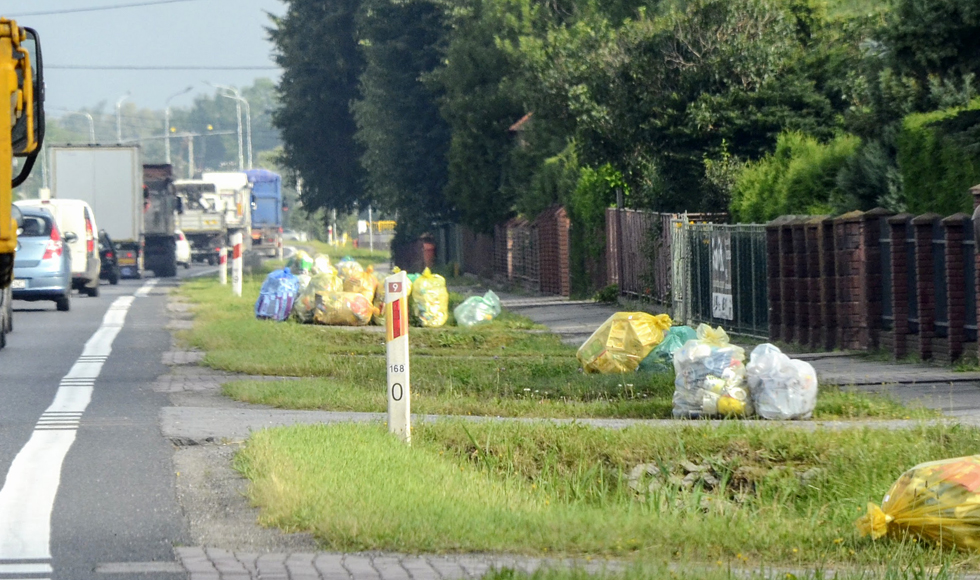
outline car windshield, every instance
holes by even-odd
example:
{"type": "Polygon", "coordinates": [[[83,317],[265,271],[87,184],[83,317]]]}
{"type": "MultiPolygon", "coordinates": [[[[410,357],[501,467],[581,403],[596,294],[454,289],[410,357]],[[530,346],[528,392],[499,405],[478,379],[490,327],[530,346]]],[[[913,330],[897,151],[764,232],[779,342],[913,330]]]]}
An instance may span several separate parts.
{"type": "Polygon", "coordinates": [[[24,237],[49,237],[51,234],[51,220],[42,216],[30,215],[23,215],[23,228],[20,235],[24,237]]]}

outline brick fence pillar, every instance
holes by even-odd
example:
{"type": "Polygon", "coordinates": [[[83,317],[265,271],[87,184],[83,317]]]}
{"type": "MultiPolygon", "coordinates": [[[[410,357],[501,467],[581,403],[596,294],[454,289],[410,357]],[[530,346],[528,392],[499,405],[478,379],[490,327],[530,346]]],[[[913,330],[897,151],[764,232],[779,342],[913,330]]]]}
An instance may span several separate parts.
{"type": "Polygon", "coordinates": [[[837,311],[838,321],[837,344],[841,349],[860,349],[864,341],[863,336],[867,328],[866,312],[861,309],[864,283],[861,279],[863,271],[862,232],[863,212],[855,211],[841,215],[834,220],[834,252],[836,260],[837,285],[837,311]]]}
{"type": "Polygon", "coordinates": [[[796,284],[795,257],[793,253],[792,226],[792,220],[787,220],[780,225],[779,232],[780,281],[781,285],[780,291],[782,308],[781,321],[781,336],[772,338],[792,342],[795,336],[796,320],[796,284]]]}
{"type": "Polygon", "coordinates": [[[824,320],[822,315],[821,270],[820,226],[825,217],[819,216],[807,220],[804,225],[805,230],[804,237],[804,243],[806,255],[806,268],[808,275],[806,282],[808,286],[808,296],[807,307],[809,315],[808,341],[804,344],[811,349],[822,349],[823,324],[824,320]]]}
{"type": "MultiPolygon", "coordinates": [[[[974,247],[974,270],[975,288],[977,319],[980,322],[980,223],[977,223],[977,210],[980,209],[980,184],[969,189],[974,201],[974,216],[976,216],[973,223],[974,247]]],[[[980,331],[978,331],[978,350],[976,354],[980,359],[980,331]]]]}
{"type": "Polygon", "coordinates": [[[909,278],[910,272],[906,244],[908,223],[912,216],[903,212],[888,219],[890,228],[892,300],[893,326],[894,341],[893,346],[893,355],[895,359],[902,359],[908,354],[907,337],[910,331],[909,320],[909,278]]]}
{"type": "Polygon", "coordinates": [[[934,230],[942,216],[932,213],[926,213],[912,219],[911,223],[914,230],[916,269],[916,297],[918,310],[919,332],[919,355],[922,360],[930,360],[933,355],[933,346],[932,342],[935,335],[935,288],[934,279],[933,240],[934,230]]]}
{"type": "Polygon", "coordinates": [[[820,346],[827,351],[833,350],[837,344],[837,275],[836,256],[834,248],[834,223],[832,219],[828,218],[820,221],[817,234],[819,249],[820,307],[821,327],[820,346]]]}
{"type": "Polygon", "coordinates": [[[780,251],[779,243],[780,239],[780,227],[776,221],[767,224],[766,229],[767,259],[767,290],[769,325],[769,336],[773,341],[782,336],[782,317],[780,251]]]}
{"type": "Polygon", "coordinates": [[[791,226],[794,263],[794,270],[796,274],[796,282],[794,294],[795,298],[795,329],[793,335],[793,341],[802,345],[808,344],[809,340],[810,320],[810,278],[812,274],[808,268],[808,254],[806,245],[805,230],[806,219],[793,222],[791,226]]]}
{"type": "Polygon", "coordinates": [[[863,286],[861,294],[860,311],[865,313],[864,326],[860,331],[861,349],[877,348],[880,344],[880,335],[883,324],[882,318],[883,314],[882,301],[884,294],[882,287],[881,222],[891,215],[888,211],[881,208],[876,208],[864,213],[862,217],[862,238],[863,258],[861,264],[863,271],[861,275],[863,286]]]}
{"type": "Polygon", "coordinates": [[[966,293],[965,282],[966,278],[963,267],[964,255],[963,243],[968,231],[972,236],[972,232],[968,226],[971,218],[965,214],[959,213],[944,219],[940,222],[944,230],[945,243],[945,272],[947,293],[948,337],[949,361],[955,361],[963,355],[963,346],[966,339],[965,323],[966,315],[966,293]]]}

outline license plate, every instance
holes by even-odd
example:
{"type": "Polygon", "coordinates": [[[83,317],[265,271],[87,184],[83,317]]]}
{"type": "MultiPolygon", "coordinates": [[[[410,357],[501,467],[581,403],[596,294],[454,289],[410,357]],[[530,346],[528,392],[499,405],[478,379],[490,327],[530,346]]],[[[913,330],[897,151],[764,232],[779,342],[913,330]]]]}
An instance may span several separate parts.
{"type": "Polygon", "coordinates": [[[136,259],[134,258],[120,258],[118,261],[118,265],[122,266],[125,265],[135,265],[136,263],[136,259]]]}
{"type": "Polygon", "coordinates": [[[11,285],[12,289],[24,289],[27,285],[27,281],[24,279],[14,279],[11,285]]]}

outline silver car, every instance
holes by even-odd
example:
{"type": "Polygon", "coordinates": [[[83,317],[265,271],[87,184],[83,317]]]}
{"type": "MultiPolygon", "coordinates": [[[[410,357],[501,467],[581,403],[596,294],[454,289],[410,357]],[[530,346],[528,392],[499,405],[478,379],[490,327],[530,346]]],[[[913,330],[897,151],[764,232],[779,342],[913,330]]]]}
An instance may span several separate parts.
{"type": "Polygon", "coordinates": [[[59,311],[70,311],[72,290],[71,254],[66,242],[70,242],[74,234],[61,234],[53,216],[45,209],[22,207],[23,225],[19,234],[14,266],[14,279],[12,285],[13,298],[27,301],[48,300],[55,301],[59,311]]]}

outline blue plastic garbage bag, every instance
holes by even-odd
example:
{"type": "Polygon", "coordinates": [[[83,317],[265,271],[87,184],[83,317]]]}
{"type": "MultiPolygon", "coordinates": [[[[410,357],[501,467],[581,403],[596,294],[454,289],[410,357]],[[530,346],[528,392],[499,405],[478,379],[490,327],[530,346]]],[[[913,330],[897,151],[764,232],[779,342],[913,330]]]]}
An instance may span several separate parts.
{"type": "Polygon", "coordinates": [[[259,297],[255,305],[255,314],[257,319],[267,319],[282,321],[287,319],[299,294],[300,283],[298,278],[292,274],[288,268],[274,271],[268,275],[261,288],[259,297]]]}

